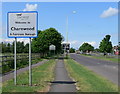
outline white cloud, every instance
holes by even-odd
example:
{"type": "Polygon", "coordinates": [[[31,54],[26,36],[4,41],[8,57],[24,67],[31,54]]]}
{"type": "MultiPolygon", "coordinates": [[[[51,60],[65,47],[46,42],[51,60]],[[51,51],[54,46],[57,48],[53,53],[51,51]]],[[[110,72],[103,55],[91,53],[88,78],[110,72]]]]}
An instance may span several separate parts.
{"type": "Polygon", "coordinates": [[[29,43],[29,39],[27,38],[19,38],[16,40],[22,42],[23,40],[24,44],[25,44],[29,43]]]}
{"type": "MultiPolygon", "coordinates": [[[[98,43],[94,42],[96,41],[90,41],[92,42],[86,41],[84,42],[76,40],[71,40],[73,41],[68,41],[69,44],[70,42],[70,47],[72,47],[76,49],[80,49],[78,48],[84,43],[88,43],[92,45],[93,47],[97,48],[98,47],[98,43]]],[[[67,43],[65,41],[62,43],[67,43]]]]}
{"type": "MultiPolygon", "coordinates": [[[[70,42],[70,47],[72,47],[76,49],[78,49],[81,43],[82,42],[75,40],[71,40],[73,41],[68,41],[69,44],[70,42]]],[[[67,43],[65,41],[62,43],[67,43]]]]}
{"type": "MultiPolygon", "coordinates": [[[[0,39],[0,42],[11,43],[15,40],[14,38],[11,38],[7,39],[0,39]]],[[[17,43],[18,41],[22,42],[23,40],[24,44],[25,44],[29,43],[29,39],[27,38],[17,38],[17,43]]]]}
{"type": "Polygon", "coordinates": [[[0,39],[0,42],[11,43],[15,40],[12,38],[9,39],[0,39]]]}
{"type": "Polygon", "coordinates": [[[26,4],[26,8],[22,11],[36,11],[37,7],[37,4],[26,4]]]}
{"type": "Polygon", "coordinates": [[[91,42],[85,42],[87,43],[93,45],[91,46],[96,46],[97,44],[97,43],[93,41],[91,42]]]}
{"type": "Polygon", "coordinates": [[[118,13],[118,9],[116,8],[109,7],[107,10],[103,11],[103,12],[100,17],[105,18],[116,15],[118,13]]]}

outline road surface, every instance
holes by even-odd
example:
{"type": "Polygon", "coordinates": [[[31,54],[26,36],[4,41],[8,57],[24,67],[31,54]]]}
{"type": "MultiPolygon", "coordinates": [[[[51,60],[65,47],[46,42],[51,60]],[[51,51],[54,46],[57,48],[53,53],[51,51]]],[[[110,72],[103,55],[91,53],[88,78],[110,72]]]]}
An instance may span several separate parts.
{"type": "Polygon", "coordinates": [[[51,94],[54,92],[58,93],[56,92],[62,92],[62,94],[65,93],[66,94],[66,92],[71,92],[75,93],[76,91],[76,86],[74,85],[75,83],[76,82],[72,81],[68,75],[67,71],[66,71],[63,59],[59,60],[58,61],[55,68],[55,81],[52,82],[50,90],[48,94],[50,93],[51,94]]]}
{"type": "Polygon", "coordinates": [[[91,70],[97,73],[98,74],[103,76],[112,82],[118,85],[118,63],[108,62],[110,61],[105,61],[97,59],[90,58],[88,57],[82,56],[78,54],[70,54],[71,57],[76,61],[81,64],[85,66],[91,70]]]}

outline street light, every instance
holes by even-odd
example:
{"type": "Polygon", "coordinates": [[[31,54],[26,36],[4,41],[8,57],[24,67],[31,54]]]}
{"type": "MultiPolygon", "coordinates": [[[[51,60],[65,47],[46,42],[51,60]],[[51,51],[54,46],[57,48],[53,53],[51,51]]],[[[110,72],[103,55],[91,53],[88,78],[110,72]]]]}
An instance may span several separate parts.
{"type": "MultiPolygon", "coordinates": [[[[66,49],[67,52],[68,54],[67,45],[69,45],[68,42],[68,15],[66,18],[66,44],[64,52],[64,54],[66,49]]],[[[76,11],[71,12],[74,14],[76,14],[76,11]]],[[[68,47],[68,49],[69,49],[69,48],[68,47]]]]}
{"type": "MultiPolygon", "coordinates": [[[[66,18],[66,43],[68,43],[68,15],[66,18]]],[[[76,11],[71,12],[74,14],[76,14],[76,11]]]]}

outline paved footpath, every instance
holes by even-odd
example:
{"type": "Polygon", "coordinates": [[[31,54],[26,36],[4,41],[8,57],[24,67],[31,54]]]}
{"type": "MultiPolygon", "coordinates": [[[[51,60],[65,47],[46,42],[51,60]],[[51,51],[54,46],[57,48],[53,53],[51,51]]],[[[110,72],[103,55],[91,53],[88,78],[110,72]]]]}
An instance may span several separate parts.
{"type": "MultiPolygon", "coordinates": [[[[2,82],[4,82],[10,79],[14,78],[14,72],[11,72],[7,74],[2,76],[2,82]]],[[[22,68],[18,70],[17,71],[17,75],[18,75],[28,70],[30,68],[28,67],[24,67],[26,68],[22,68]]],[[[37,66],[41,65],[47,61],[48,60],[43,60],[45,61],[42,61],[38,63],[32,65],[32,69],[33,68],[37,66]]]]}
{"type": "Polygon", "coordinates": [[[76,86],[74,85],[75,83],[76,82],[72,81],[68,75],[68,74],[65,68],[64,61],[63,59],[59,59],[57,62],[55,69],[55,81],[52,82],[51,87],[49,93],[52,92],[50,93],[55,92],[64,92],[66,94],[66,92],[76,92],[76,86]]]}

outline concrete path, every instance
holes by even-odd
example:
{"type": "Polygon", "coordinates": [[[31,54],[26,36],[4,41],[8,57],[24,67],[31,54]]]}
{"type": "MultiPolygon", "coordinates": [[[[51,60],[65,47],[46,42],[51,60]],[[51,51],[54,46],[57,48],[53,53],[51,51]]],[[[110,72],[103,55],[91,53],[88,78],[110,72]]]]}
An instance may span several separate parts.
{"type": "Polygon", "coordinates": [[[107,61],[97,59],[91,58],[84,56],[83,56],[76,54],[70,54],[71,57],[76,61],[81,64],[85,66],[91,70],[102,76],[103,76],[112,82],[118,85],[119,83],[119,87],[120,86],[118,78],[118,63],[115,63],[107,61]]]}
{"type": "MultiPolygon", "coordinates": [[[[10,79],[14,78],[14,72],[9,72],[11,73],[7,73],[7,74],[2,76],[2,82],[4,82],[10,79]]],[[[18,70],[17,71],[17,75],[18,75],[28,70],[29,70],[29,65],[28,67],[22,68],[18,70]]],[[[32,65],[32,69],[33,68],[37,66],[41,65],[47,61],[48,60],[43,60],[45,61],[42,61],[38,63],[32,65]]]]}
{"type": "Polygon", "coordinates": [[[49,94],[50,92],[52,94],[52,92],[64,92],[66,94],[66,92],[74,92],[75,94],[76,90],[76,86],[74,85],[75,83],[76,82],[72,81],[68,75],[67,71],[66,71],[63,59],[59,59],[57,62],[55,69],[55,81],[53,81],[51,86],[49,94]]]}

